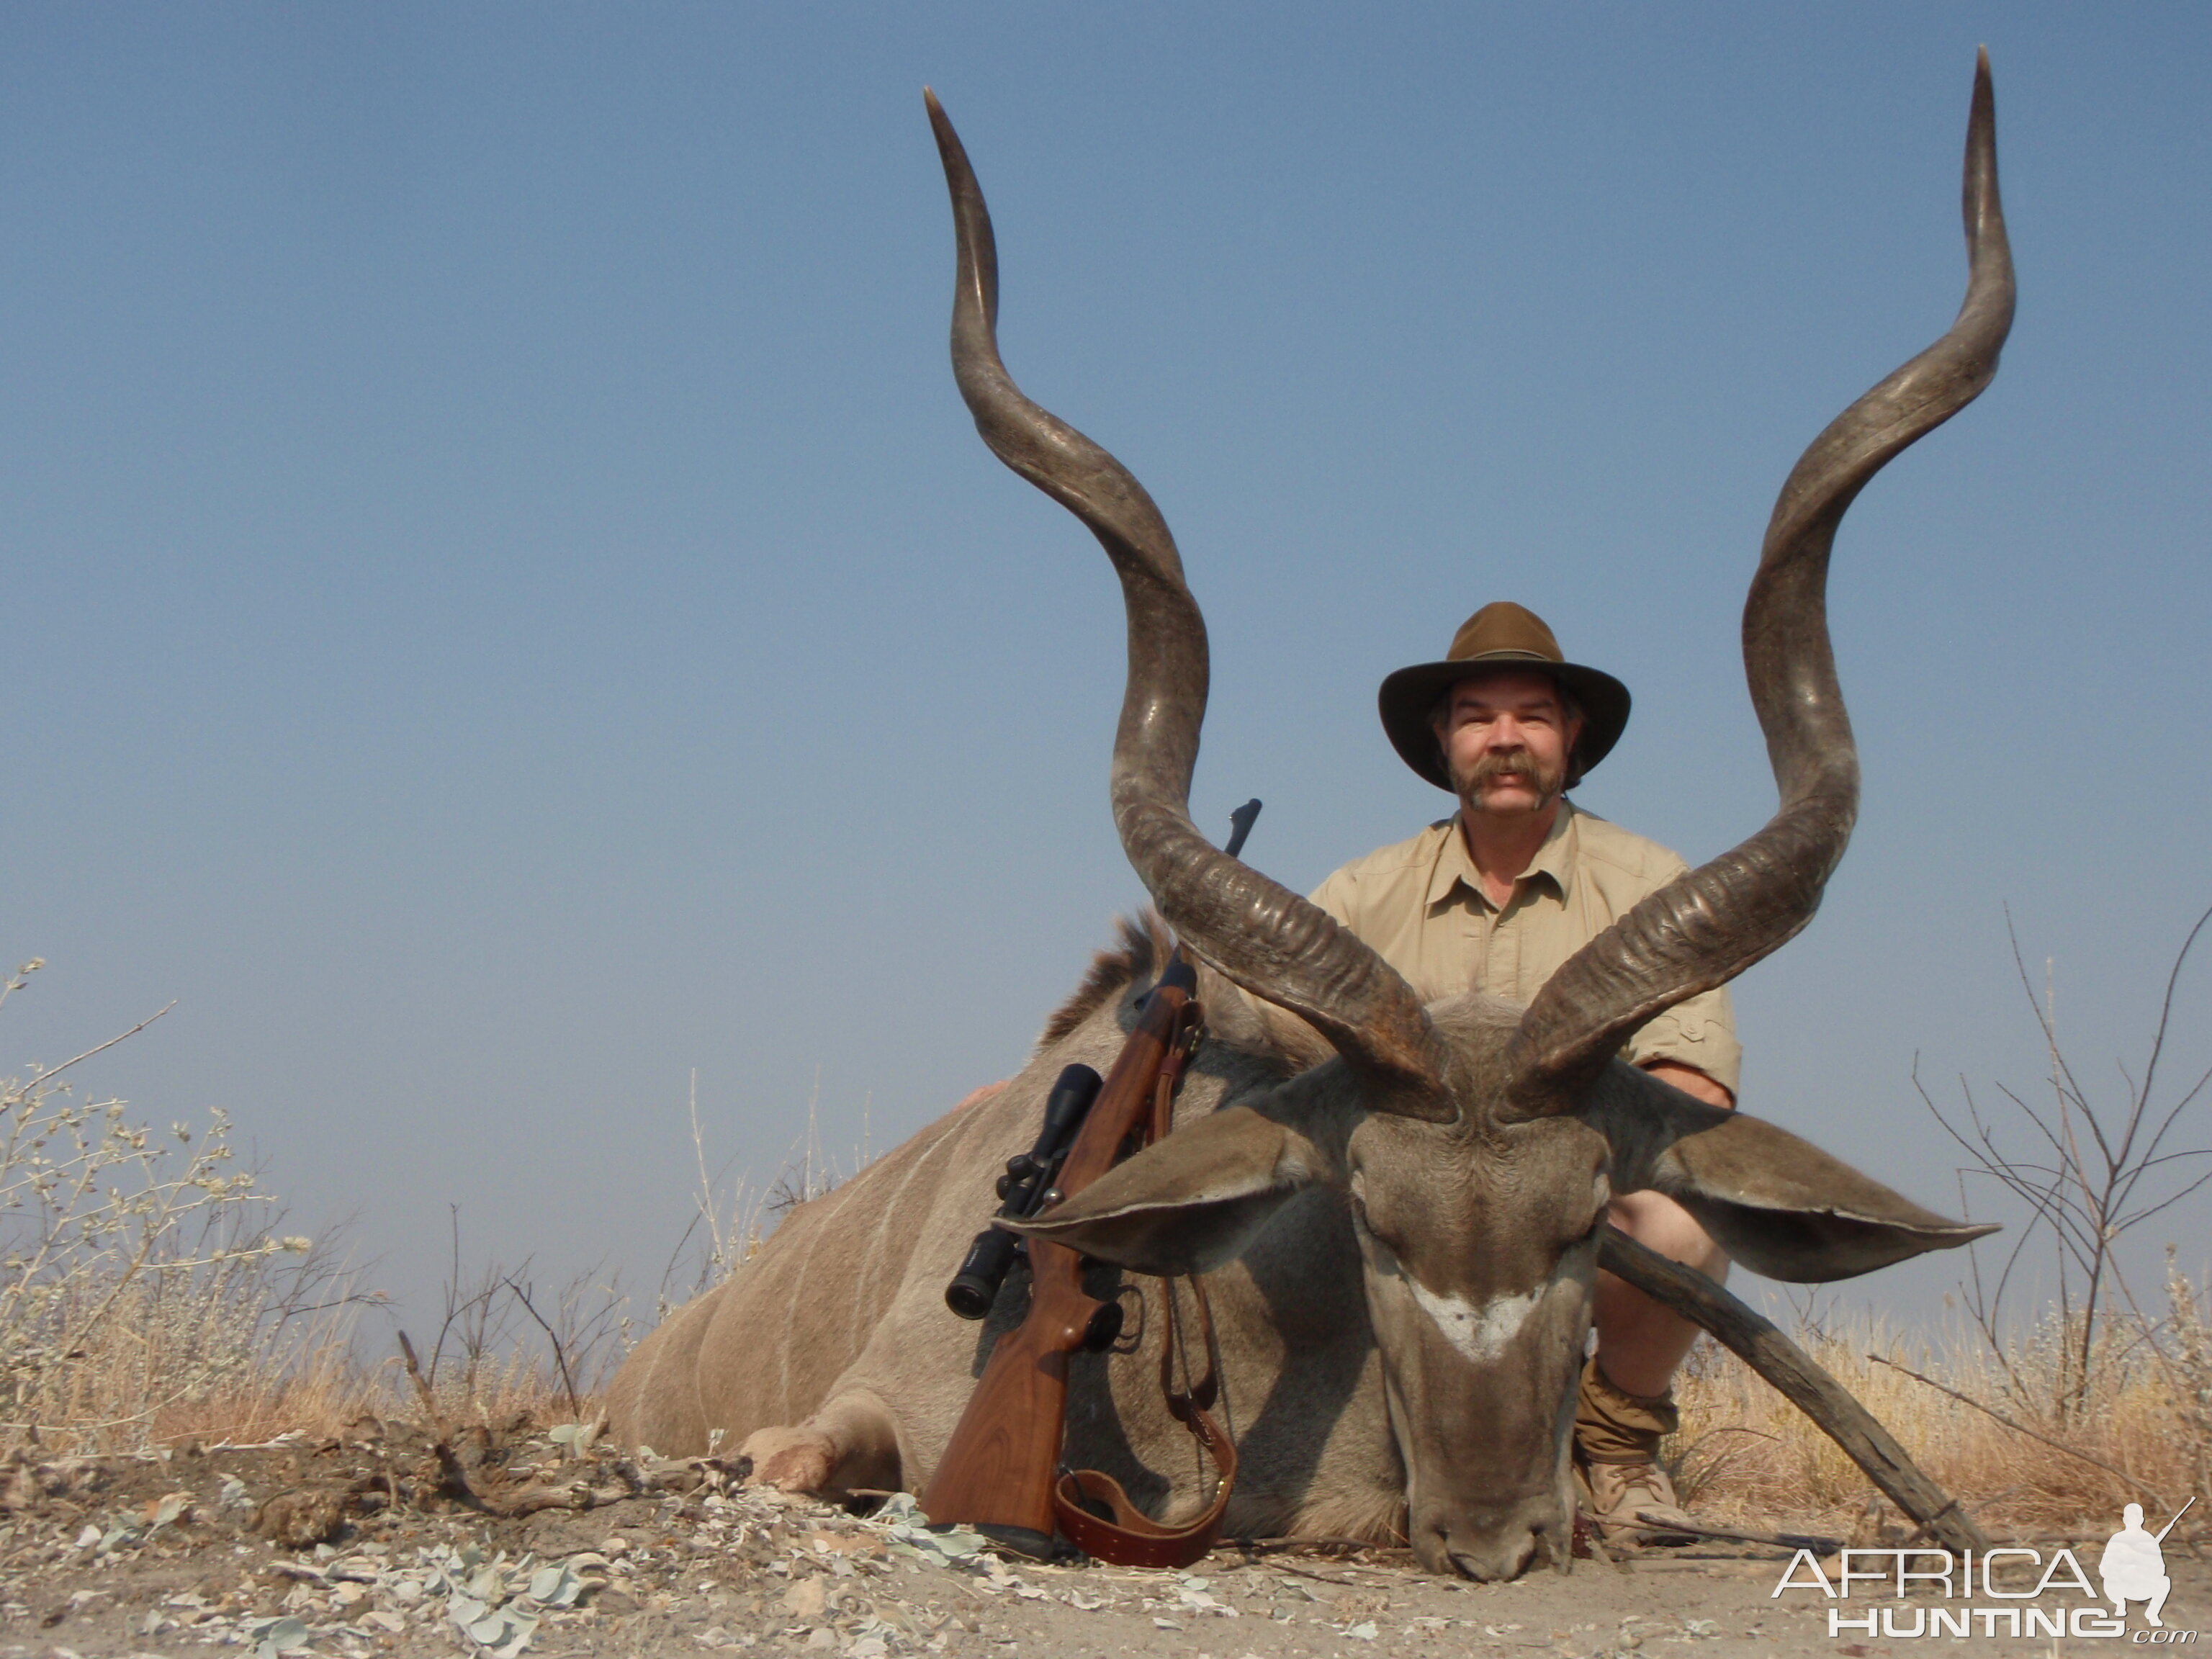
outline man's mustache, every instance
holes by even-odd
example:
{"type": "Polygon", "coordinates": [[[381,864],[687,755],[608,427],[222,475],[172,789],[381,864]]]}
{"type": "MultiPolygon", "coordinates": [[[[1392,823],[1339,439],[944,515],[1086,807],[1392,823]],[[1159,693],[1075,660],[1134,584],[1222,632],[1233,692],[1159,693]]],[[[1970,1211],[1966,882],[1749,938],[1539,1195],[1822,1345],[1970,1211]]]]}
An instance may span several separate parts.
{"type": "Polygon", "coordinates": [[[1469,768],[1454,769],[1454,784],[1463,799],[1475,794],[1489,785],[1509,776],[1524,781],[1543,799],[1558,793],[1565,781],[1564,769],[1545,765],[1531,754],[1522,751],[1515,753],[1488,753],[1478,758],[1469,768]]]}

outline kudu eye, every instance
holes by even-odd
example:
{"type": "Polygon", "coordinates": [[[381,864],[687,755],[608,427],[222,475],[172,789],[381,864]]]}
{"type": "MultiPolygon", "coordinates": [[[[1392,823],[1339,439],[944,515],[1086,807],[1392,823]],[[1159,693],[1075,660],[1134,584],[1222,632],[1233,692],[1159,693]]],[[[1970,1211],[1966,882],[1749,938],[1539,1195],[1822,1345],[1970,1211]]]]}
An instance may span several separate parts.
{"type": "Polygon", "coordinates": [[[1571,1229],[1568,1242],[1578,1243],[1594,1236],[1606,1223],[1613,1192],[1608,1170],[1601,1163],[1592,1173],[1589,1192],[1589,1207],[1583,1224],[1571,1229]]]}
{"type": "Polygon", "coordinates": [[[1355,1174],[1347,1193],[1347,1205],[1357,1231],[1388,1249],[1395,1249],[1393,1243],[1384,1231],[1377,1226],[1367,1206],[1362,1182],[1355,1174]]]}

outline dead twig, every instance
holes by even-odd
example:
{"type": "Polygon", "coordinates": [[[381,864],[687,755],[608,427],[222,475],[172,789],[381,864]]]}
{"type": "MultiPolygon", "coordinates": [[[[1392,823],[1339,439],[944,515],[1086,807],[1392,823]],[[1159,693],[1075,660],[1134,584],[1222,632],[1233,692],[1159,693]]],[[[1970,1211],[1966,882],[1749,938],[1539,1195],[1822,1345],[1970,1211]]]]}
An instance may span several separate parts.
{"type": "Polygon", "coordinates": [[[1820,1535],[1717,1529],[1674,1522],[1660,1523],[1639,1520],[1625,1521],[1607,1520],[1583,1514],[1577,1517],[1593,1528],[1680,1534],[1710,1540],[1750,1544],[1790,1550],[1808,1549],[1823,1557],[1843,1547],[1842,1540],[1820,1535]]]}
{"type": "Polygon", "coordinates": [[[115,1047],[146,1029],[173,1009],[177,1003],[173,999],[170,1003],[121,1034],[100,1043],[54,1066],[41,1069],[21,1085],[27,1090],[46,1083],[83,1061],[115,1047]]]}
{"type": "Polygon", "coordinates": [[[1586,1553],[1589,1557],[1623,1575],[1630,1574],[1633,1570],[1625,1556],[1617,1559],[1607,1548],[1593,1518],[1578,1509],[1571,1528],[1571,1552],[1577,1554],[1586,1553]]]}
{"type": "Polygon", "coordinates": [[[505,1280],[506,1285],[531,1318],[546,1334],[568,1399],[571,1420],[580,1419],[581,1408],[562,1340],[553,1327],[537,1310],[526,1286],[510,1274],[505,1280]]]}
{"type": "Polygon", "coordinates": [[[1219,1547],[1235,1547],[1257,1554],[1296,1552],[1353,1552],[1407,1553],[1407,1547],[1346,1537],[1320,1536],[1290,1536],[1272,1538],[1240,1538],[1222,1540],[1219,1547]]]}
{"type": "Polygon", "coordinates": [[[410,1339],[403,1329],[398,1338],[406,1370],[428,1419],[433,1439],[432,1451],[439,1467],[441,1493],[471,1507],[488,1512],[493,1508],[475,1491],[453,1444],[451,1432],[422,1371],[410,1339]]]}
{"type": "Polygon", "coordinates": [[[406,1372],[423,1407],[434,1439],[441,1443],[448,1442],[450,1436],[428,1383],[426,1380],[410,1339],[404,1330],[398,1332],[398,1342],[401,1350],[406,1372]]]}
{"type": "Polygon", "coordinates": [[[548,1510],[561,1509],[581,1510],[622,1501],[634,1494],[627,1486],[593,1487],[582,1480],[560,1486],[528,1488],[489,1504],[491,1511],[505,1518],[520,1518],[548,1510]]]}

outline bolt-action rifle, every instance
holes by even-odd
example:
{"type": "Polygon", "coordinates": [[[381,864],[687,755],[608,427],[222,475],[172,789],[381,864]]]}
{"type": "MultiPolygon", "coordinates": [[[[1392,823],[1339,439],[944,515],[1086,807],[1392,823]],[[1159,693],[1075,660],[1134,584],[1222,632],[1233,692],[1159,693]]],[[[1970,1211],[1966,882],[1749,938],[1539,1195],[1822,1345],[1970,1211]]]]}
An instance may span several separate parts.
{"type": "MultiPolygon", "coordinates": [[[[1170,1408],[1207,1450],[1220,1477],[1209,1509],[1186,1528],[1165,1528],[1138,1511],[1109,1475],[1061,1469],[1069,1359],[1075,1352],[1109,1348],[1121,1332],[1122,1304],[1091,1297],[1081,1285],[1082,1256],[1072,1248],[1042,1239],[1022,1240],[995,1228],[978,1237],[946,1294],[952,1310],[970,1320],[985,1317],[1018,1251],[1030,1262],[1030,1304],[1024,1319],[1000,1338],[920,1504],[933,1522],[965,1523],[1008,1547],[1043,1559],[1054,1553],[1055,1532],[1096,1558],[1126,1565],[1186,1565],[1212,1547],[1235,1475],[1235,1449],[1207,1413],[1218,1389],[1204,1296],[1197,1279],[1189,1281],[1209,1361],[1206,1376],[1176,1389],[1169,1364],[1178,1347],[1175,1290],[1163,1285],[1170,1329],[1164,1333],[1161,1376],[1170,1408]]],[[[1083,1190],[1125,1157],[1169,1130],[1175,1095],[1203,1027],[1194,971],[1178,947],[1141,1006],[1138,1021],[1103,1082],[1086,1067],[1069,1066],[1056,1082],[1036,1146],[1010,1162],[999,1189],[1005,1219],[1022,1219],[1083,1190]]],[[[1256,799],[1232,813],[1229,856],[1238,854],[1261,807],[1256,799]]]]}

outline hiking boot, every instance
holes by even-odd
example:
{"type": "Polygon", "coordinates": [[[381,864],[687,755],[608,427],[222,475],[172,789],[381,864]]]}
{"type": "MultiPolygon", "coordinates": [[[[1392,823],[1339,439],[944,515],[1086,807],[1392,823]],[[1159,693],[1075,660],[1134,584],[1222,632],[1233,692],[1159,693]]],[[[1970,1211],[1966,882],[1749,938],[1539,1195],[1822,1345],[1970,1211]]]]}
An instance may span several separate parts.
{"type": "Polygon", "coordinates": [[[1696,1524],[1683,1510],[1657,1455],[1663,1436],[1676,1431],[1680,1420],[1670,1394],[1650,1397],[1630,1395],[1607,1376],[1594,1355],[1583,1372],[1574,1427],[1574,1463],[1579,1498],[1606,1541],[1628,1544],[1689,1543],[1689,1534],[1668,1529],[1696,1524]],[[1654,1524],[1647,1529],[1632,1524],[1647,1517],[1654,1524]]]}
{"type": "Polygon", "coordinates": [[[1676,1545],[1693,1542],[1693,1534],[1678,1530],[1682,1527],[1696,1528],[1697,1522],[1681,1508],[1667,1473],[1655,1462],[1592,1462],[1577,1466],[1589,1496],[1590,1516],[1601,1525],[1601,1536],[1610,1544],[1616,1540],[1641,1545],[1676,1545]],[[1634,1522],[1651,1523],[1639,1528],[1634,1522]]]}

